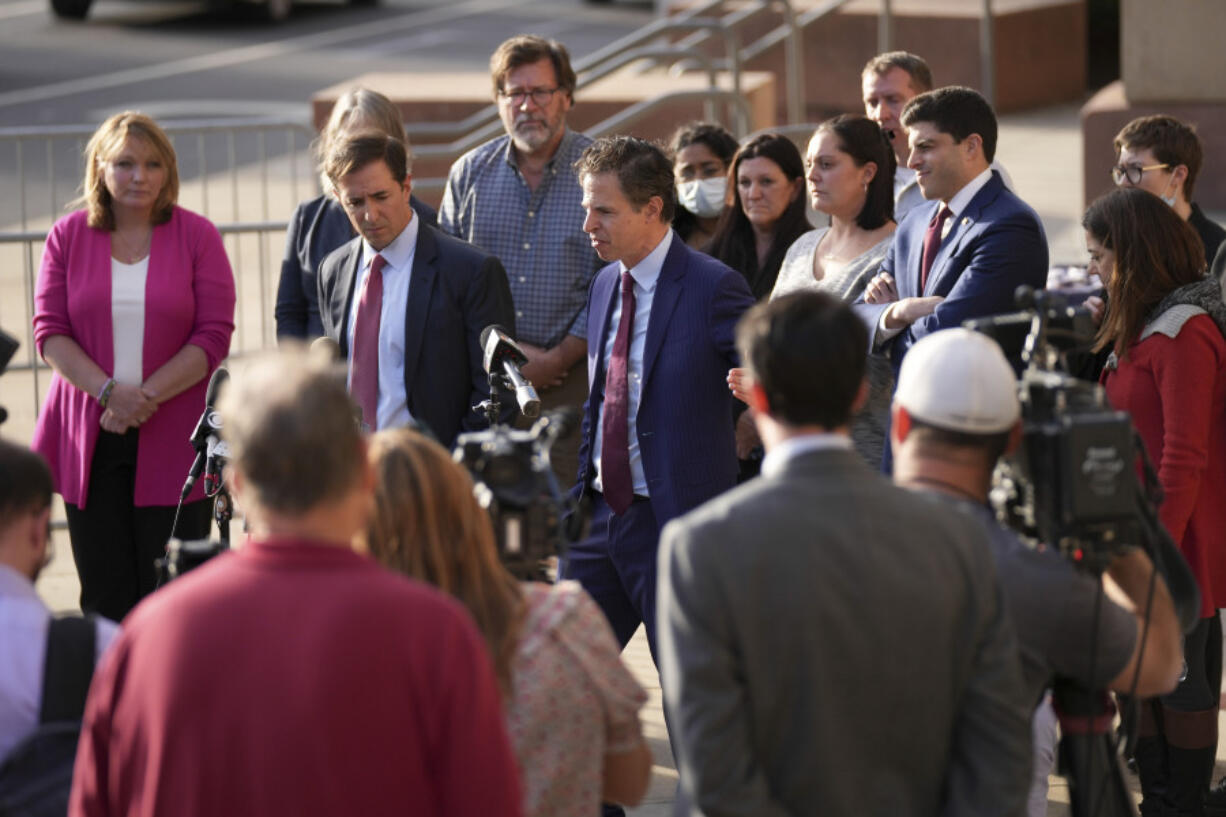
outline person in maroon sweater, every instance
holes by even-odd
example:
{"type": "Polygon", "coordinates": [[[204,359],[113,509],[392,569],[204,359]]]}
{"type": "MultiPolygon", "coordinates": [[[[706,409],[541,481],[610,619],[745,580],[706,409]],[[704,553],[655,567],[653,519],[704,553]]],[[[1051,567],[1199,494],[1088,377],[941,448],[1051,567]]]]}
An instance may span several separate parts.
{"type": "Polygon", "coordinates": [[[1083,219],[1093,269],[1103,278],[1109,297],[1096,340],[1096,350],[1112,350],[1101,378],[1112,406],[1129,412],[1157,472],[1165,498],[1158,511],[1162,522],[1179,547],[1197,579],[1201,595],[1200,623],[1184,640],[1186,675],[1173,694],[1142,703],[1136,755],[1143,793],[1142,815],[1201,815],[1216,752],[1223,637],[1216,609],[1226,602],[1226,507],[1220,499],[1226,486],[1226,311],[1218,281],[1205,275],[1204,249],[1194,229],[1156,196],[1137,188],[1121,188],[1093,202],[1083,219]]]}
{"type": "Polygon", "coordinates": [[[385,571],[350,547],[372,509],[373,476],[342,377],[311,365],[304,355],[260,358],[232,381],[219,406],[231,454],[229,479],[234,497],[246,513],[251,538],[236,552],[223,555],[148,597],[127,619],[128,626],[98,671],[91,687],[75,769],[69,814],[78,816],[311,815],[521,815],[516,763],[503,723],[500,694],[483,642],[461,607],[434,590],[385,571]]]}

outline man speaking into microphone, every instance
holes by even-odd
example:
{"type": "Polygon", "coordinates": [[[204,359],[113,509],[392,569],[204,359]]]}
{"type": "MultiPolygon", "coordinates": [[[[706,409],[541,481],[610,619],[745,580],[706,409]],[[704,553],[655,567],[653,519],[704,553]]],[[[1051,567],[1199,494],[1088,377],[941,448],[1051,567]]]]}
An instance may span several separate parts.
{"type": "Polygon", "coordinates": [[[489,397],[480,336],[484,328],[497,323],[513,334],[515,314],[503,265],[494,257],[420,222],[410,206],[411,175],[404,143],[375,131],[355,133],[334,146],[325,162],[325,172],[359,236],[323,259],[318,278],[318,296],[324,332],[338,344],[341,356],[349,362],[349,390],[362,409],[364,428],[371,430],[399,427],[412,421],[429,429],[444,446],[450,447],[460,431],[482,428],[486,422],[472,407],[489,397]]]}

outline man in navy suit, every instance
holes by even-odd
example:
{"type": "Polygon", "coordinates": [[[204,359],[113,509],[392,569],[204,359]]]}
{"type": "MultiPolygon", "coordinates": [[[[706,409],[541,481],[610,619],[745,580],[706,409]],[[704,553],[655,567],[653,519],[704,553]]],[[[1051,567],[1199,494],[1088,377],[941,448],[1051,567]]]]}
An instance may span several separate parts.
{"type": "Polygon", "coordinates": [[[363,424],[371,430],[399,427],[413,421],[429,429],[443,445],[450,446],[459,432],[486,425],[471,407],[489,396],[479,336],[485,327],[494,323],[514,332],[514,312],[504,268],[495,257],[423,223],[410,206],[411,183],[404,143],[380,132],[369,131],[351,136],[333,148],[324,167],[359,236],[324,258],[316,284],[323,328],[349,362],[349,389],[363,410],[363,424]]]}
{"type": "Polygon", "coordinates": [[[964,87],[945,87],[916,96],[906,105],[900,121],[907,128],[910,150],[907,166],[914,170],[926,203],[903,216],[879,274],[870,282],[856,309],[868,325],[873,349],[890,354],[896,372],[909,348],[919,339],[938,330],[959,326],[967,319],[1012,311],[1016,287],[1025,284],[1038,289],[1045,286],[1049,256],[1043,228],[1036,213],[1007,188],[998,173],[990,168],[997,142],[997,123],[991,107],[978,92],[964,87]]]}
{"type": "Polygon", "coordinates": [[[743,277],[723,264],[688,248],[670,229],[675,203],[671,163],[657,147],[638,138],[616,137],[598,140],[586,149],[578,163],[586,217],[583,228],[600,258],[609,263],[596,275],[589,294],[587,336],[589,394],[585,407],[576,491],[592,496],[592,522],[589,537],[569,549],[561,575],[579,581],[605,612],[623,648],[641,622],[645,624],[651,650],[655,656],[656,551],[661,525],[733,486],[737,475],[730,395],[725,382],[727,371],[738,364],[734,339],[735,324],[754,301],[743,277]]]}

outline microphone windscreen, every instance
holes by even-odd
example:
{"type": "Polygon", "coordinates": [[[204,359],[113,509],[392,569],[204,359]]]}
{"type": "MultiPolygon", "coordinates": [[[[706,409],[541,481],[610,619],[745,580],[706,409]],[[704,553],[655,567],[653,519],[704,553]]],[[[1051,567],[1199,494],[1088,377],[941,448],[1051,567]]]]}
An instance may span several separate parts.
{"type": "Polygon", "coordinates": [[[219,366],[214,372],[210,379],[207,389],[206,396],[206,407],[211,409],[215,407],[221,387],[228,381],[229,377],[228,370],[224,367],[219,366]]]}

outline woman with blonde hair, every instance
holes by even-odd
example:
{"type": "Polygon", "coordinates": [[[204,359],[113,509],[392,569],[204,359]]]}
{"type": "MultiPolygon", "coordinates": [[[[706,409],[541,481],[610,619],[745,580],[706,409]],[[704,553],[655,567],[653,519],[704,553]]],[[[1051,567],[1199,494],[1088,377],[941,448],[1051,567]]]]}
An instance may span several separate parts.
{"type": "Polygon", "coordinates": [[[641,799],[650,776],[651,754],[642,737],[638,713],[647,696],[620,661],[618,646],[603,614],[576,582],[561,582],[555,585],[516,581],[499,561],[492,523],[475,497],[472,479],[437,443],[410,429],[377,432],[371,439],[370,456],[376,475],[376,505],[364,542],[365,549],[383,565],[448,593],[466,607],[486,642],[505,698],[508,729],[520,763],[525,816],[596,814],[602,800],[634,805],[641,799]]]}
{"type": "Polygon", "coordinates": [[[108,118],[88,141],[81,208],[56,222],[47,238],[35,295],[34,338],[41,356],[55,369],[31,445],[47,459],[65,504],[73,555],[81,582],[81,608],[118,621],[157,584],[154,564],[171,533],[185,539],[206,538],[212,517],[199,483],[176,515],[179,491],[194,456],[187,442],[203,407],[209,376],[228,352],[234,325],[235,285],[219,232],[207,219],[177,206],[179,183],[175,153],[166,134],[150,117],[127,111],[108,118]]]}
{"type": "MultiPolygon", "coordinates": [[[[334,105],[329,120],[312,146],[319,167],[323,194],[298,205],[288,227],[275,307],[276,334],[278,338],[312,339],[324,335],[317,302],[316,275],[323,258],[357,236],[345,210],[332,194],[332,183],[321,170],[330,149],[344,133],[370,129],[379,131],[408,145],[400,110],[387,96],[365,88],[357,87],[344,92],[334,105]]],[[[437,225],[437,211],[412,195],[409,200],[415,214],[431,225],[437,225]]]]}

